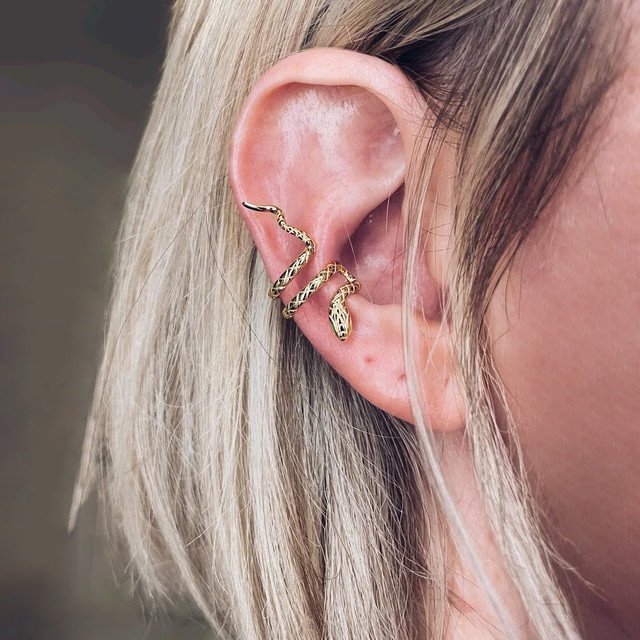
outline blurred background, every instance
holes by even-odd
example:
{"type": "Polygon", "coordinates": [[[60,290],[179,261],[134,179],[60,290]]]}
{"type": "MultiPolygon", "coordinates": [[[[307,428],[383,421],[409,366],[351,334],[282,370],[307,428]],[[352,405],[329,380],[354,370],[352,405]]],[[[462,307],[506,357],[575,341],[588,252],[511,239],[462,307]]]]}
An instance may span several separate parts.
{"type": "Polygon", "coordinates": [[[147,618],[110,557],[96,517],[95,502],[83,510],[77,530],[68,535],[66,525],[87,412],[100,351],[112,253],[130,168],[158,80],[170,3],[165,0],[25,0],[5,4],[0,29],[0,283],[1,299],[0,388],[2,392],[0,434],[0,640],[68,640],[206,638],[206,630],[188,617],[168,619],[147,618]]]}

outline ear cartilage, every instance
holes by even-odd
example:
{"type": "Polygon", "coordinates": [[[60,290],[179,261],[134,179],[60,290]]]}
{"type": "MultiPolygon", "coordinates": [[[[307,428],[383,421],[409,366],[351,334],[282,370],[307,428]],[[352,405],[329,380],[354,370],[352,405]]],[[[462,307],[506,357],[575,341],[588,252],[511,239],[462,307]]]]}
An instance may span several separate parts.
{"type": "MultiPolygon", "coordinates": [[[[346,298],[359,290],[361,285],[348,271],[341,263],[333,261],[326,266],[301,290],[294,297],[283,309],[282,314],[284,318],[290,319],[298,308],[314,294],[336,273],[343,275],[347,282],[341,286],[331,300],[328,313],[330,323],[335,335],[342,341],[348,338],[352,329],[352,320],[346,304],[346,298]]],[[[315,252],[315,243],[305,232],[288,224],[281,209],[272,205],[257,205],[244,201],[242,203],[245,208],[259,212],[268,212],[275,215],[278,225],[285,231],[301,240],[305,245],[305,249],[274,283],[268,293],[270,298],[277,299],[286,287],[307,264],[315,252]]]]}

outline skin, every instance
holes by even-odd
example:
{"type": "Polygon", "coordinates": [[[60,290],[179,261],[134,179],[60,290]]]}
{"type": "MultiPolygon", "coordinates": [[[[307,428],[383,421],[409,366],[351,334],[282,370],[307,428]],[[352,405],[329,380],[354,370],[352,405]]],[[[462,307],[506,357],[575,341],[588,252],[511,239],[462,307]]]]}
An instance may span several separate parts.
{"type": "MultiPolygon", "coordinates": [[[[547,528],[562,553],[595,588],[590,590],[583,580],[569,575],[566,587],[576,594],[576,610],[588,638],[612,640],[640,636],[640,483],[638,444],[640,402],[640,215],[640,2],[633,3],[630,15],[634,25],[623,73],[596,119],[603,126],[593,130],[577,155],[567,180],[524,244],[491,301],[487,317],[497,371],[506,388],[508,408],[513,415],[537,500],[548,517],[547,528]]],[[[412,93],[408,79],[384,62],[351,51],[316,49],[292,55],[265,73],[248,96],[233,134],[229,173],[238,208],[254,238],[271,280],[275,280],[301,249],[299,242],[279,231],[267,214],[250,213],[240,205],[242,200],[281,206],[289,222],[307,231],[319,245],[308,271],[315,273],[330,260],[339,259],[362,281],[362,292],[348,300],[355,324],[352,337],[339,344],[326,322],[326,308],[335,286],[322,288],[293,318],[319,352],[355,389],[380,408],[409,421],[412,417],[403,359],[398,297],[400,270],[386,268],[403,248],[395,241],[403,205],[401,190],[406,164],[420,133],[419,122],[427,107],[412,93]],[[262,154],[264,148],[278,149],[278,154],[262,154]]],[[[443,187],[437,193],[438,206],[429,224],[440,231],[426,239],[425,272],[417,278],[423,305],[416,313],[418,359],[422,390],[429,400],[428,419],[441,447],[443,472],[487,570],[519,631],[500,634],[500,624],[472,569],[463,561],[453,570],[452,587],[465,602],[465,610],[451,621],[450,638],[532,637],[519,599],[497,552],[480,501],[469,454],[463,441],[464,405],[458,389],[451,345],[435,302],[446,271],[452,195],[443,187]]],[[[281,297],[285,304],[308,279],[300,276],[281,297]]],[[[437,168],[446,186],[448,158],[437,168]]]]}
{"type": "Polygon", "coordinates": [[[634,24],[624,72],[596,120],[603,124],[580,152],[563,189],[532,232],[509,273],[494,296],[488,317],[497,369],[509,393],[508,405],[513,413],[538,499],[549,515],[549,529],[564,555],[595,588],[592,592],[576,577],[568,580],[578,599],[585,624],[585,638],[640,637],[640,379],[640,72],[640,2],[633,3],[630,15],[634,24]]]}
{"type": "MultiPolygon", "coordinates": [[[[326,310],[339,278],[320,290],[295,313],[294,320],[328,363],[368,400],[389,413],[411,422],[413,417],[403,357],[402,317],[399,301],[388,294],[391,286],[400,291],[401,284],[394,269],[381,269],[381,265],[393,264],[401,248],[396,243],[403,199],[389,197],[402,188],[409,159],[421,133],[420,128],[427,106],[406,76],[397,68],[372,56],[337,49],[315,48],[284,58],[264,74],[246,98],[233,135],[229,173],[239,211],[251,233],[273,282],[301,251],[300,241],[280,231],[268,214],[257,214],[242,207],[243,199],[258,204],[275,204],[283,210],[289,223],[309,233],[318,248],[307,266],[281,294],[284,304],[330,261],[338,260],[354,271],[362,285],[361,294],[350,297],[347,305],[356,324],[352,335],[344,343],[337,340],[326,322],[326,310]],[[278,153],[264,154],[264,149],[278,149],[278,153]]],[[[414,346],[419,370],[430,372],[422,378],[420,391],[429,399],[428,417],[434,429],[452,431],[464,426],[463,405],[459,397],[451,342],[448,337],[437,339],[443,320],[432,313],[415,313],[414,321],[418,329],[414,346]]],[[[435,270],[419,277],[420,292],[427,309],[435,310],[438,286],[435,270]]]]}

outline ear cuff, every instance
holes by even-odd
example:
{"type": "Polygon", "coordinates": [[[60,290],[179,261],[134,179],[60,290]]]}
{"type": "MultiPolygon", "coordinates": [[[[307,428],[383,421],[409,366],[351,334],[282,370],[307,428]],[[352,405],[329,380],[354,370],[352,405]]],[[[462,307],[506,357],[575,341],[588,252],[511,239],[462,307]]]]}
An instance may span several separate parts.
{"type": "MultiPolygon", "coordinates": [[[[342,341],[348,338],[352,330],[352,319],[346,304],[347,297],[357,292],[361,285],[348,271],[341,263],[333,261],[328,264],[302,289],[295,296],[282,310],[283,317],[287,319],[292,318],[293,314],[336,273],[340,274],[348,281],[341,286],[332,298],[329,306],[328,315],[331,326],[336,336],[342,341]]],[[[305,245],[305,249],[285,270],[270,288],[268,294],[270,298],[277,299],[282,292],[295,277],[307,264],[315,252],[315,242],[303,231],[288,224],[281,209],[272,205],[255,205],[243,200],[242,205],[248,209],[259,212],[266,212],[274,214],[278,225],[286,232],[300,239],[305,245]]]]}

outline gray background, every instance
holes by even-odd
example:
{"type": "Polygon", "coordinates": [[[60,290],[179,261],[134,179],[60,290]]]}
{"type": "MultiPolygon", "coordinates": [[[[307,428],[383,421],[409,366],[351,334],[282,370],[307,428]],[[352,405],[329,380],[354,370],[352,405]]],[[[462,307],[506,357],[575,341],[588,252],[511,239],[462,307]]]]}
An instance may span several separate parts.
{"type": "Polygon", "coordinates": [[[66,523],[90,396],[101,344],[111,256],[129,170],[146,119],[162,58],[169,3],[163,0],[26,0],[4,3],[0,25],[0,312],[0,615],[0,639],[64,640],[206,638],[205,629],[185,616],[159,620],[146,617],[107,554],[93,504],[84,510],[78,527],[72,535],[66,533],[66,523]]]}

